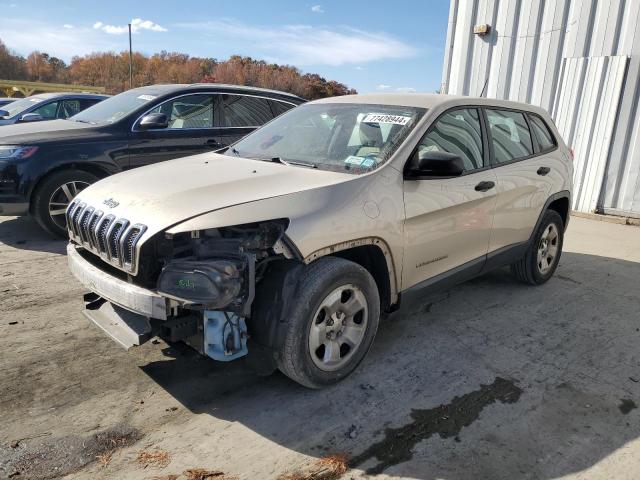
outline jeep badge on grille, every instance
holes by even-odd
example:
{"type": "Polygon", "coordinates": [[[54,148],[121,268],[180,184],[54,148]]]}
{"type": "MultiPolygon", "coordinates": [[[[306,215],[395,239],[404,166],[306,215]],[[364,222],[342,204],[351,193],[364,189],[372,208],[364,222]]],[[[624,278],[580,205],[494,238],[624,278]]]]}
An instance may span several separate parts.
{"type": "Polygon", "coordinates": [[[107,198],[109,199],[105,199],[102,203],[110,208],[114,208],[118,206],[120,204],[112,198],[107,198]]]}

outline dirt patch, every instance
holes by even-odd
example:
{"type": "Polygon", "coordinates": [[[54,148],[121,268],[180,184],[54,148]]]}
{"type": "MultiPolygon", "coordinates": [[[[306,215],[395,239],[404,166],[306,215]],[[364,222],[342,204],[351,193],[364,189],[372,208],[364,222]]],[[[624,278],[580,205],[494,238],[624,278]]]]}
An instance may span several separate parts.
{"type": "Polygon", "coordinates": [[[34,444],[20,443],[13,447],[0,447],[0,476],[40,480],[57,478],[78,470],[90,463],[98,461],[103,465],[108,464],[112,455],[116,450],[133,444],[142,436],[135,428],[119,426],[88,436],[82,437],[78,436],[48,439],[34,444]]]}
{"type": "Polygon", "coordinates": [[[502,403],[513,403],[518,401],[523,391],[512,382],[497,376],[493,383],[488,385],[481,385],[480,389],[455,398],[450,403],[430,409],[413,409],[411,415],[413,422],[397,428],[386,428],[384,439],[372,445],[360,455],[352,459],[348,464],[353,468],[375,457],[380,463],[366,470],[367,474],[379,474],[390,466],[410,460],[413,454],[412,450],[418,443],[429,438],[436,433],[442,438],[454,438],[459,441],[459,434],[463,428],[468,426],[478,419],[480,413],[485,407],[498,401],[502,403]]]}
{"type": "Polygon", "coordinates": [[[141,467],[145,468],[149,467],[162,468],[166,467],[170,462],[170,457],[169,453],[163,450],[155,448],[151,450],[147,449],[140,451],[137,458],[137,462],[141,467]]]}
{"type": "Polygon", "coordinates": [[[239,480],[234,476],[229,476],[221,471],[215,471],[199,468],[194,468],[192,469],[188,469],[182,472],[182,474],[171,474],[153,477],[151,480],[239,480]]]}
{"type": "Polygon", "coordinates": [[[293,472],[288,472],[279,476],[277,480],[335,480],[348,471],[348,457],[343,454],[334,454],[319,459],[309,466],[293,472]]]}

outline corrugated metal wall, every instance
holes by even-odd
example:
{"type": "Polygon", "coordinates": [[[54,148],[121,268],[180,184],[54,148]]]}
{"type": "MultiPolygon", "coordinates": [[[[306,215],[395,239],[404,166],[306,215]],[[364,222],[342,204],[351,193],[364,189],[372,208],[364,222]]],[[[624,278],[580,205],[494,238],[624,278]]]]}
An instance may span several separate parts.
{"type": "Polygon", "coordinates": [[[640,112],[638,105],[640,90],[640,0],[451,0],[442,85],[443,93],[459,94],[516,100],[538,105],[548,110],[556,120],[565,140],[576,150],[576,167],[574,208],[585,211],[595,210],[640,216],[640,112]],[[483,36],[473,35],[473,26],[486,23],[491,26],[490,34],[483,36]]]}

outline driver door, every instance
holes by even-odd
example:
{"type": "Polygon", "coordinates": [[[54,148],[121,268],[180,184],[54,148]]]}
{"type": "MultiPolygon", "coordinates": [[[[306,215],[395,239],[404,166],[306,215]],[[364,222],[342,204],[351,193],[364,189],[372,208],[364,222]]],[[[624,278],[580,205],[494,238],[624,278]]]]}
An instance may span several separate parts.
{"type": "Polygon", "coordinates": [[[450,278],[456,282],[480,272],[487,254],[496,203],[496,177],[490,166],[487,138],[480,110],[476,108],[457,108],[441,115],[429,129],[418,145],[417,149],[452,153],[460,156],[464,164],[464,172],[461,176],[452,178],[404,179],[405,223],[405,251],[402,276],[402,288],[406,289],[422,282],[426,285],[450,278]]]}

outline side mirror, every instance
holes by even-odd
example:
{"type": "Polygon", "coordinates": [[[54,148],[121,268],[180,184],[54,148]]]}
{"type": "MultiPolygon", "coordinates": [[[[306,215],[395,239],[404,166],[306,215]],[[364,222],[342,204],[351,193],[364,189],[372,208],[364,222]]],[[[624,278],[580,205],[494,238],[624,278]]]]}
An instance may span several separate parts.
{"type": "Polygon", "coordinates": [[[11,114],[8,111],[1,109],[0,110],[0,117],[7,117],[11,114]]]}
{"type": "Polygon", "coordinates": [[[39,114],[35,113],[34,113],[29,113],[22,115],[19,119],[20,122],[32,122],[41,121],[45,119],[39,114]]]}
{"type": "Polygon", "coordinates": [[[461,175],[464,171],[464,166],[463,161],[460,156],[448,152],[430,151],[416,151],[411,161],[407,172],[409,178],[438,177],[456,177],[461,175]]]}
{"type": "Polygon", "coordinates": [[[140,121],[138,127],[140,130],[159,129],[168,128],[168,119],[166,114],[160,113],[152,113],[144,116],[140,121]]]}

